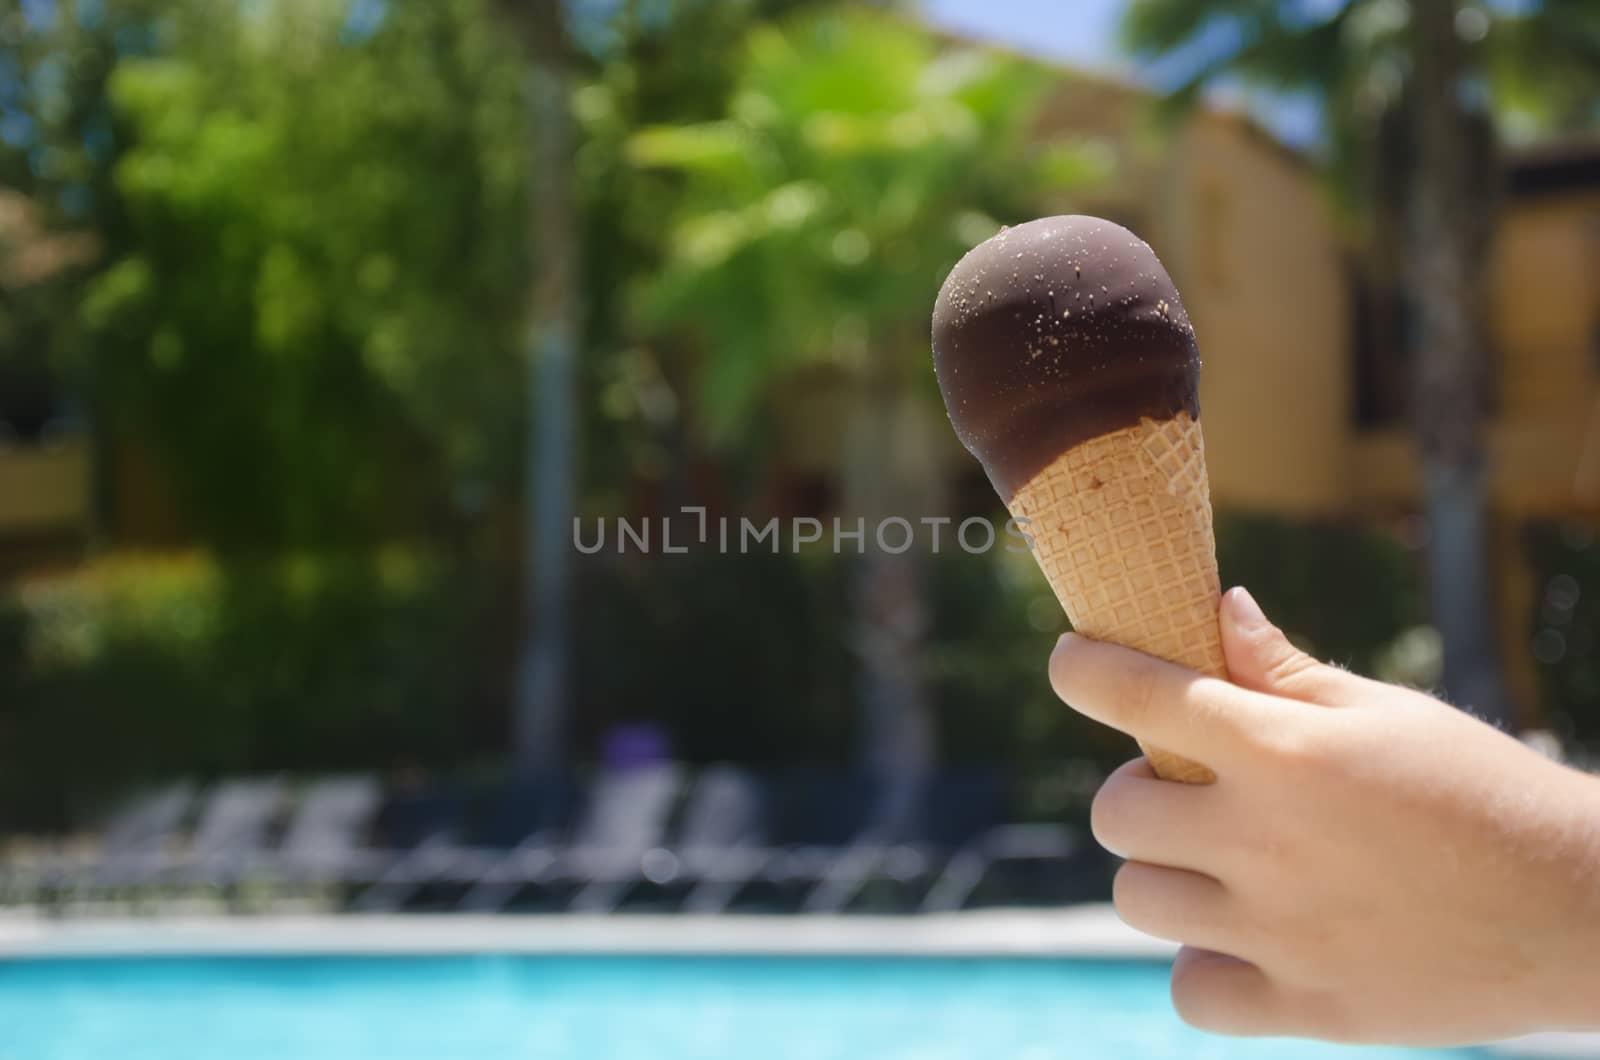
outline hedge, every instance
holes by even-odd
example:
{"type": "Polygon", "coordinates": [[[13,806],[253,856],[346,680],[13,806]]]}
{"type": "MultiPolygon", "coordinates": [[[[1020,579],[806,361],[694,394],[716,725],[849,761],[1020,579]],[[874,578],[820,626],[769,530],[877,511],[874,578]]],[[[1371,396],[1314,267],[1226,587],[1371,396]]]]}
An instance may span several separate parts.
{"type": "MultiPolygon", "coordinates": [[[[401,764],[439,771],[504,763],[518,624],[515,572],[397,547],[371,554],[300,556],[223,564],[199,555],[110,557],[63,576],[31,580],[0,596],[0,827],[60,827],[128,787],[178,774],[200,777],[267,771],[381,770],[401,764]]],[[[670,733],[676,754],[690,761],[738,760],[765,767],[845,763],[859,756],[857,662],[849,614],[851,555],[581,556],[577,574],[574,694],[567,737],[575,758],[592,758],[607,727],[620,722],[657,722],[670,733]]],[[[1028,556],[945,551],[927,561],[928,604],[923,674],[943,760],[955,764],[1008,763],[1020,778],[1041,777],[1028,802],[1045,816],[1082,802],[1101,774],[1133,753],[1131,742],[1066,710],[1049,691],[1045,661],[1066,620],[1028,556]]],[[[1274,618],[1316,653],[1365,670],[1421,615],[1412,556],[1395,539],[1369,530],[1236,516],[1218,519],[1223,580],[1248,584],[1274,618]]],[[[1585,696],[1595,687],[1579,675],[1560,679],[1585,696]]]]}

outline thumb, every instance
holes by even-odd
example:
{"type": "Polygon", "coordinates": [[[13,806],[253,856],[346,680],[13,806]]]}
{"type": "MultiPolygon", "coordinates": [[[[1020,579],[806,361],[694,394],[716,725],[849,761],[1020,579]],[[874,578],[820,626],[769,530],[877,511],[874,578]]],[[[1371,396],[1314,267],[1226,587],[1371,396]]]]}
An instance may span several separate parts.
{"type": "Polygon", "coordinates": [[[1221,638],[1230,677],[1234,684],[1247,689],[1326,706],[1346,705],[1359,699],[1361,678],[1320,662],[1294,646],[1280,629],[1271,624],[1251,595],[1243,587],[1235,587],[1223,596],[1219,619],[1221,638]]]}

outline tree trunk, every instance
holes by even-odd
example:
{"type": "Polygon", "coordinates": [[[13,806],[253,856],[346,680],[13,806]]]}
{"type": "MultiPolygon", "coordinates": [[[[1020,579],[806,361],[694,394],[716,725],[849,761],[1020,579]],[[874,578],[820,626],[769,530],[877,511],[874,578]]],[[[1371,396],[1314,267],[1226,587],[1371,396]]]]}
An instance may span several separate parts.
{"type": "MultiPolygon", "coordinates": [[[[893,835],[913,824],[920,795],[935,758],[935,727],[923,677],[923,646],[929,621],[922,516],[934,514],[938,498],[937,472],[928,455],[938,450],[931,440],[926,402],[906,387],[881,378],[867,381],[855,398],[844,446],[844,529],[853,531],[855,518],[863,520],[865,555],[854,558],[852,640],[859,662],[859,684],[862,704],[860,750],[866,765],[880,783],[880,802],[874,809],[873,826],[893,835]],[[884,524],[889,519],[905,519],[916,536],[903,550],[904,527],[884,524]],[[882,545],[877,534],[878,526],[885,526],[882,545]]],[[[853,555],[858,549],[847,539],[840,548],[853,555]]],[[[945,528],[943,547],[951,547],[951,529],[945,528]]]]}
{"type": "Polygon", "coordinates": [[[571,535],[575,504],[576,450],[573,413],[575,349],[579,325],[576,205],[571,175],[570,78],[561,0],[505,0],[529,44],[528,112],[531,125],[532,239],[536,254],[528,343],[529,425],[525,458],[523,628],[514,693],[513,740],[517,766],[524,771],[548,771],[565,759],[566,711],[570,699],[571,535]]]}
{"type": "Polygon", "coordinates": [[[1432,613],[1443,642],[1445,692],[1474,713],[1503,725],[1512,720],[1495,637],[1495,613],[1488,574],[1488,515],[1486,510],[1484,437],[1488,407],[1488,371],[1483,304],[1482,236],[1491,210],[1474,148],[1475,120],[1462,101],[1465,60],[1455,28],[1456,0],[1413,0],[1411,7],[1414,74],[1411,95],[1414,153],[1409,171],[1407,277],[1415,317],[1413,413],[1431,535],[1428,568],[1432,613]]]}

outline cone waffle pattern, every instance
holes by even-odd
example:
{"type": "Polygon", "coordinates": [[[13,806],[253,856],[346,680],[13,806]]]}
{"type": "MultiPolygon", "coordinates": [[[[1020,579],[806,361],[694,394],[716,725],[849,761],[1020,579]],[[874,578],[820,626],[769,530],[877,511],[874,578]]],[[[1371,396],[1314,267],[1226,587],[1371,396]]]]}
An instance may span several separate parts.
{"type": "MultiPolygon", "coordinates": [[[[1213,676],[1227,676],[1217,621],[1220,591],[1200,423],[1183,413],[1169,421],[1151,421],[1095,438],[1065,452],[1018,491],[1009,507],[1032,540],[1032,552],[1076,631],[1091,638],[1124,645],[1213,676]]],[[[1195,784],[1215,780],[1210,769],[1159,749],[1144,747],[1158,775],[1195,784]]]]}

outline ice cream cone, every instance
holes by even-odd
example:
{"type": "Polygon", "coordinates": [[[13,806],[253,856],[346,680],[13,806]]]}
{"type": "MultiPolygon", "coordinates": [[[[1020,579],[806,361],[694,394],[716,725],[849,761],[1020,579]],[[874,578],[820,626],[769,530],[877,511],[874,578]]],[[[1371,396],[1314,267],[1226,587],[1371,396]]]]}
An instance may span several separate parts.
{"type": "MultiPolygon", "coordinates": [[[[1184,411],[1163,422],[1145,418],[1139,424],[1084,441],[1059,456],[1017,490],[1008,507],[1031,540],[1032,552],[1076,631],[1091,638],[1121,644],[1212,676],[1227,676],[1217,622],[1220,593],[1201,425],[1184,411]]],[[[1141,744],[1158,776],[1183,782],[1208,783],[1216,779],[1209,768],[1160,749],[1141,744]]]]}
{"type": "MultiPolygon", "coordinates": [[[[1199,412],[1197,341],[1177,291],[1151,247],[1121,226],[1092,216],[1041,218],[1000,232],[968,252],[947,276],[935,305],[932,330],[934,367],[953,427],[1031,539],[1033,553],[1078,633],[1147,652],[1209,675],[1226,677],[1217,619],[1220,596],[1199,412]]],[[[1169,779],[1206,784],[1216,778],[1207,767],[1159,749],[1145,747],[1156,773],[1169,779]]]]}

